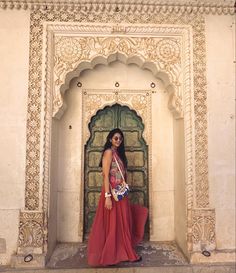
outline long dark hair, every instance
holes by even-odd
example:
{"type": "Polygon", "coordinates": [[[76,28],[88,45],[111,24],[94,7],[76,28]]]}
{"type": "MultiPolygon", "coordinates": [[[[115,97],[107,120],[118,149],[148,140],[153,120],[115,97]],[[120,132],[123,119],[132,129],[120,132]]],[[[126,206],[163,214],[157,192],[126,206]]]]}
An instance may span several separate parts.
{"type": "Polygon", "coordinates": [[[105,145],[104,146],[101,159],[99,166],[102,167],[102,159],[103,155],[106,150],[111,148],[112,146],[111,140],[116,133],[119,133],[122,137],[123,140],[120,145],[117,149],[118,154],[124,165],[127,169],[127,159],[125,154],[124,139],[124,135],[122,131],[118,128],[114,128],[116,129],[111,130],[107,136],[105,145]]]}

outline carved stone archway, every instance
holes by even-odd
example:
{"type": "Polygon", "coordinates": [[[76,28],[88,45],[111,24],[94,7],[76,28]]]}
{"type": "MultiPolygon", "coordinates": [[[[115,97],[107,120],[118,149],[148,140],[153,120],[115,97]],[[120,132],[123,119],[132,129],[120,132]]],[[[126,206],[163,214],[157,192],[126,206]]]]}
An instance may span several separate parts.
{"type": "MultiPolygon", "coordinates": [[[[24,264],[23,259],[25,253],[31,252],[38,256],[33,266],[43,266],[48,249],[47,241],[48,235],[48,205],[50,177],[50,142],[52,117],[60,117],[65,109],[63,102],[63,94],[68,87],[70,80],[86,68],[91,68],[98,63],[108,63],[114,60],[119,60],[125,63],[135,63],[142,67],[146,67],[163,80],[170,93],[170,100],[169,107],[177,118],[184,116],[186,192],[186,207],[188,219],[188,229],[187,238],[189,254],[194,261],[194,252],[199,252],[204,244],[210,249],[215,249],[215,218],[214,209],[209,208],[209,199],[207,171],[206,106],[205,52],[204,41],[204,21],[201,16],[195,15],[179,17],[175,15],[161,14],[157,19],[148,14],[139,20],[139,15],[121,14],[127,23],[121,24],[121,18],[116,16],[114,20],[109,17],[110,24],[94,23],[86,23],[87,18],[79,16],[76,12],[62,12],[55,11],[43,12],[39,10],[31,13],[30,68],[27,134],[26,182],[25,199],[25,209],[20,214],[18,258],[17,264],[24,264]],[[132,16],[137,17],[139,24],[133,24],[132,16]]],[[[103,17],[102,12],[97,15],[90,12],[90,18],[103,17]]]]}
{"type": "MultiPolygon", "coordinates": [[[[66,107],[63,97],[65,91],[69,88],[69,84],[72,78],[79,76],[82,71],[93,68],[98,64],[108,64],[114,61],[120,61],[126,64],[133,63],[142,68],[150,70],[154,75],[162,80],[166,89],[169,94],[169,101],[168,105],[175,118],[182,118],[185,114],[185,121],[189,126],[186,132],[186,139],[187,147],[192,147],[193,138],[191,124],[191,110],[186,108],[184,114],[183,103],[184,98],[183,91],[190,95],[186,98],[185,104],[191,105],[191,101],[187,101],[191,98],[191,80],[192,76],[190,68],[190,64],[192,59],[191,52],[191,27],[188,26],[184,27],[149,26],[146,28],[143,26],[126,26],[118,27],[115,25],[94,24],[82,26],[67,24],[66,27],[60,24],[49,24],[45,26],[47,33],[47,49],[48,61],[54,57],[55,62],[53,67],[49,61],[47,64],[47,71],[49,76],[46,81],[46,92],[50,97],[48,102],[52,103],[52,113],[46,112],[49,122],[52,117],[60,119],[66,107]],[[181,54],[182,50],[185,54],[181,54]],[[50,92],[52,87],[53,92],[50,92]]],[[[83,95],[83,109],[82,113],[83,133],[82,147],[84,145],[88,135],[87,125],[91,117],[97,110],[115,102],[128,106],[138,112],[146,125],[144,132],[144,136],[149,146],[149,173],[151,178],[152,171],[151,114],[151,91],[119,90],[114,91],[84,90],[83,95]]],[[[49,138],[51,125],[50,122],[44,127],[50,131],[45,132],[45,143],[51,143],[49,138]]],[[[150,233],[152,233],[152,199],[150,195],[149,199],[150,203],[149,211],[150,219],[150,233]]],[[[83,209],[83,188],[80,195],[81,205],[83,209]]],[[[149,187],[151,193],[152,191],[152,181],[149,177],[149,187]]],[[[44,179],[44,187],[48,187],[49,181],[44,179]]],[[[83,233],[81,225],[79,230],[81,239],[83,233]]],[[[45,155],[49,153],[49,148],[45,147],[45,155]]],[[[186,163],[192,165],[192,161],[189,158],[186,163]]],[[[188,157],[194,152],[190,150],[186,157],[188,157]]],[[[190,196],[191,192],[189,190],[186,195],[190,196]]],[[[83,222],[81,209],[81,223],[83,222]]],[[[189,166],[187,170],[193,169],[189,166]]],[[[193,184],[189,180],[188,184],[193,184]]],[[[81,173],[83,177],[82,169],[81,173]]]]}

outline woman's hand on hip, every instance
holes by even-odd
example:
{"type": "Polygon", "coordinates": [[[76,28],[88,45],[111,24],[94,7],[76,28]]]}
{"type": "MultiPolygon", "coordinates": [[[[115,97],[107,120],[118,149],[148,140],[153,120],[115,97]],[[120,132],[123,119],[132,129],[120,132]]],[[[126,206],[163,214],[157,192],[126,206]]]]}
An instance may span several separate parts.
{"type": "Polygon", "coordinates": [[[113,209],[112,208],[112,201],[110,197],[107,197],[105,200],[105,208],[109,210],[113,209]]]}

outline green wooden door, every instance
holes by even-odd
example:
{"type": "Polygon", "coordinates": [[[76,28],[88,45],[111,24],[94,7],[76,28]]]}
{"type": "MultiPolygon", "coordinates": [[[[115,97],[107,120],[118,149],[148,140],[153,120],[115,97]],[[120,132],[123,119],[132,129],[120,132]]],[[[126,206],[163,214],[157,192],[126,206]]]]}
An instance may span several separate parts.
{"type": "MultiPolygon", "coordinates": [[[[131,190],[129,197],[132,203],[137,203],[148,207],[148,148],[142,136],[144,128],[141,118],[135,112],[127,107],[116,104],[115,105],[106,107],[98,112],[92,119],[89,125],[90,133],[90,137],[85,147],[85,188],[84,203],[84,234],[86,239],[93,221],[100,195],[102,183],[103,183],[102,175],[102,171],[99,165],[101,158],[101,154],[109,131],[114,128],[119,128],[124,132],[126,154],[128,161],[128,176],[127,181],[130,186],[131,190]]],[[[148,233],[148,223],[146,226],[146,233],[148,233]]]]}

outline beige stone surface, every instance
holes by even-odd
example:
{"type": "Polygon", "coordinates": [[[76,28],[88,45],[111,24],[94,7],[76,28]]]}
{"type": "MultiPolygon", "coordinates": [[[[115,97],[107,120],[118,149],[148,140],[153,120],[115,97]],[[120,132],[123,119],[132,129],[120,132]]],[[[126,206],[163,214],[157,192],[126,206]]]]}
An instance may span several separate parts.
{"type": "Polygon", "coordinates": [[[209,172],[210,194],[210,202],[212,207],[216,209],[216,237],[218,249],[235,249],[235,65],[232,60],[235,58],[235,17],[231,16],[222,17],[216,16],[206,16],[207,69],[208,97],[207,101],[208,111],[208,132],[209,154],[209,172]]]}
{"type": "Polygon", "coordinates": [[[6,242],[5,238],[0,238],[0,253],[6,253],[6,242]]]}
{"type": "Polygon", "coordinates": [[[156,200],[153,203],[153,232],[151,236],[151,240],[154,241],[169,241],[174,240],[175,235],[174,234],[174,198],[173,191],[164,191],[160,192],[153,192],[152,195],[152,200],[156,200]]]}
{"type": "Polygon", "coordinates": [[[51,149],[51,168],[50,177],[51,181],[50,186],[50,194],[48,218],[48,235],[49,233],[48,240],[48,256],[49,258],[52,254],[56,245],[57,241],[57,219],[58,214],[57,212],[58,196],[57,191],[58,193],[58,176],[59,178],[58,164],[58,122],[57,120],[53,120],[52,127],[52,135],[51,144],[52,142],[51,149]]]}
{"type": "Polygon", "coordinates": [[[78,233],[79,235],[79,220],[78,222],[79,216],[79,196],[78,192],[72,192],[67,191],[63,192],[58,192],[58,220],[57,224],[58,230],[58,235],[57,240],[60,242],[78,242],[79,240],[78,233]]]}
{"type": "Polygon", "coordinates": [[[57,181],[53,182],[57,184],[58,197],[57,198],[57,240],[64,242],[76,242],[82,239],[78,237],[80,220],[79,214],[80,212],[80,194],[83,181],[82,178],[81,167],[81,163],[83,151],[81,151],[81,126],[81,109],[82,111],[81,93],[76,90],[68,90],[65,96],[65,101],[67,105],[67,110],[59,122],[58,120],[58,131],[53,133],[58,142],[58,157],[54,159],[57,161],[57,181]],[[68,127],[71,126],[71,129],[68,127]]]}
{"type": "Polygon", "coordinates": [[[44,268],[45,266],[45,255],[43,254],[35,254],[33,255],[33,259],[29,262],[25,262],[25,257],[27,257],[28,256],[23,254],[19,255],[13,255],[11,259],[11,266],[15,268],[17,270],[21,268],[25,268],[23,269],[26,270],[33,268],[44,268]]]}
{"type": "Polygon", "coordinates": [[[0,50],[1,62],[0,85],[0,127],[1,131],[0,138],[0,149],[1,153],[0,170],[0,183],[5,186],[0,188],[0,209],[16,209],[24,206],[24,184],[26,137],[26,124],[27,102],[28,69],[29,39],[29,11],[9,11],[5,12],[1,10],[0,13],[0,50]],[[14,16],[14,22],[12,19],[14,16]]]}
{"type": "Polygon", "coordinates": [[[0,235],[6,242],[6,248],[4,252],[5,253],[0,253],[0,265],[2,265],[9,264],[11,255],[15,253],[17,246],[18,231],[19,217],[19,211],[17,210],[0,210],[0,220],[1,218],[0,225],[0,235]]]}
{"type": "Polygon", "coordinates": [[[169,191],[174,189],[174,161],[173,132],[173,116],[167,106],[168,104],[168,95],[161,85],[157,92],[157,93],[152,96],[152,160],[152,191],[169,191]]]}
{"type": "Polygon", "coordinates": [[[222,263],[226,263],[224,264],[230,263],[233,265],[235,265],[236,258],[236,254],[235,251],[212,251],[210,257],[207,257],[203,255],[200,253],[193,253],[191,257],[191,263],[194,264],[212,264],[221,262],[222,263]]]}
{"type": "Polygon", "coordinates": [[[0,220],[0,237],[6,239],[6,253],[1,253],[0,258],[0,264],[8,264],[10,261],[10,256],[16,251],[17,243],[19,219],[18,217],[20,208],[24,207],[25,170],[26,131],[27,95],[29,51],[29,11],[7,10],[9,11],[0,10],[0,56],[1,60],[0,77],[0,157],[0,220]]]}
{"type": "Polygon", "coordinates": [[[175,178],[174,185],[174,221],[175,235],[175,239],[178,244],[187,257],[189,256],[187,248],[187,240],[186,242],[187,234],[187,223],[186,198],[185,161],[185,155],[183,152],[185,149],[184,144],[184,120],[175,120],[174,123],[174,180],[175,178]]]}

